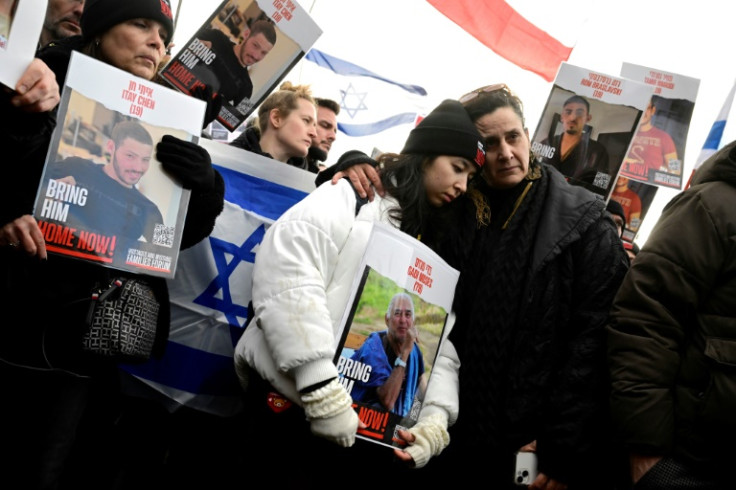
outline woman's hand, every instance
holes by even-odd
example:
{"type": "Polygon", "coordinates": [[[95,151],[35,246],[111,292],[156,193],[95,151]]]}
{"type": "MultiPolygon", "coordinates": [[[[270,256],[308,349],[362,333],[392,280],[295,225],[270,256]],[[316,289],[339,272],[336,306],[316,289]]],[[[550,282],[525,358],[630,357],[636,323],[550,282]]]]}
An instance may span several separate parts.
{"type": "Polygon", "coordinates": [[[47,259],[47,252],[45,246],[45,240],[36,220],[31,215],[24,215],[4,225],[0,230],[0,245],[9,246],[20,251],[24,251],[30,256],[36,256],[41,259],[47,259]]]}

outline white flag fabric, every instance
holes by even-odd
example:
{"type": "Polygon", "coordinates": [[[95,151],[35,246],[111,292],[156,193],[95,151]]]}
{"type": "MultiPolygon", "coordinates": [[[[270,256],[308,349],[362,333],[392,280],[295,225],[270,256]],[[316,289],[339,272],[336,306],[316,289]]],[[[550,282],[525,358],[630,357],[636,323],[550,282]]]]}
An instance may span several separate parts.
{"type": "Polygon", "coordinates": [[[396,81],[345,60],[330,55],[312,48],[304,58],[302,78],[319,87],[319,96],[336,100],[340,105],[340,113],[338,117],[338,129],[347,136],[358,137],[372,135],[403,124],[414,124],[417,117],[426,114],[426,90],[420,86],[396,81]]]}

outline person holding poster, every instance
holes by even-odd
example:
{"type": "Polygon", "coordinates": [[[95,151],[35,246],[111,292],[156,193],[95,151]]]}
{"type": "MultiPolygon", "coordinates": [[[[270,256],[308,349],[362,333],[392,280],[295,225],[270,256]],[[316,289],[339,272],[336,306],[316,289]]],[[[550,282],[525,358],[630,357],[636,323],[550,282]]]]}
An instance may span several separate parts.
{"type": "Polygon", "coordinates": [[[416,476],[427,484],[460,468],[468,481],[482,481],[487,488],[513,488],[515,453],[536,451],[539,473],[530,488],[540,489],[611,488],[612,447],[609,443],[608,390],[605,356],[605,322],[614,296],[629,264],[613,221],[607,216],[604,201],[585,189],[568,184],[563,176],[549,165],[535,161],[520,99],[503,83],[476,89],[460,98],[486,142],[486,161],[479,179],[474,180],[459,209],[453,234],[438,247],[438,253],[460,273],[453,309],[457,318],[449,335],[461,362],[451,371],[440,365],[433,369],[430,393],[436,379],[459,379],[460,417],[449,429],[451,444],[416,476]]]}
{"type": "MultiPolygon", "coordinates": [[[[53,97],[36,99],[35,114],[25,114],[15,107],[26,96],[45,92],[26,79],[31,90],[13,102],[3,97],[4,130],[0,134],[4,149],[18,158],[6,175],[13,183],[0,198],[0,306],[6,311],[18,311],[29,317],[16,327],[0,331],[0,376],[13,398],[1,407],[3,443],[9,451],[2,480],[8,488],[24,481],[24,488],[57,488],[62,478],[67,479],[68,488],[106,487],[114,475],[109,463],[120,464],[124,460],[108,457],[118,446],[111,433],[122,408],[116,362],[88,356],[81,348],[87,313],[87,302],[94,288],[109,283],[111,271],[99,264],[46,253],[44,238],[33,215],[33,206],[53,133],[59,83],[64,81],[72,50],[84,52],[115,67],[151,81],[173,31],[172,11],[167,0],[86,0],[81,22],[83,34],[50,45],[38,52],[39,61],[31,65],[39,77],[52,70],[50,81],[56,88],[56,101],[46,105],[53,97]]],[[[224,181],[212,166],[208,153],[198,145],[167,135],[156,145],[156,155],[165,170],[192,192],[180,248],[187,248],[209,235],[224,204],[224,181]]],[[[133,276],[150,284],[160,305],[153,356],[161,356],[169,331],[168,287],[165,278],[115,271],[115,275],[133,276]]]]}
{"type": "Polygon", "coordinates": [[[418,332],[414,324],[415,318],[414,305],[411,297],[405,293],[397,293],[392,297],[385,315],[386,330],[371,333],[359,349],[354,352],[352,359],[373,367],[367,380],[357,379],[351,393],[353,399],[383,407],[401,416],[407,415],[417,393],[423,394],[426,390],[425,366],[422,354],[417,343],[418,332]]]}
{"type": "MultiPolygon", "coordinates": [[[[345,178],[335,185],[325,183],[281,216],[267,231],[256,256],[253,280],[254,317],[235,348],[235,369],[246,391],[247,412],[252,426],[245,440],[253,449],[247,461],[266,475],[280,473],[280,485],[292,488],[315,488],[326,485],[324,477],[339,483],[354,472],[364,449],[390,464],[392,453],[379,445],[353,446],[360,423],[350,395],[339,381],[335,358],[341,318],[350,299],[350,290],[374,222],[385,222],[430,246],[443,231],[449,232],[450,224],[445,221],[446,211],[465,192],[468,182],[485,160],[482,139],[459,102],[447,99],[426,116],[410,133],[401,154],[383,154],[379,159],[383,166],[380,176],[387,195],[359,206],[357,194],[345,178]],[[328,474],[314,471],[313,461],[318,459],[330,468],[328,474]]],[[[426,416],[416,436],[424,442],[407,449],[418,465],[423,465],[431,455],[440,452],[447,443],[446,426],[458,416],[452,389],[438,397],[439,406],[425,401],[426,416]]],[[[376,163],[360,151],[348,151],[338,163],[376,163]]],[[[450,347],[439,355],[453,356],[450,347]]],[[[381,465],[382,475],[392,469],[381,465]]]]}
{"type": "Polygon", "coordinates": [[[259,62],[269,53],[276,43],[277,35],[273,23],[268,20],[256,20],[243,32],[241,42],[233,43],[224,32],[218,29],[210,29],[198,34],[197,40],[203,48],[194,49],[202,60],[192,68],[192,72],[200,82],[210,86],[230,104],[236,106],[244,99],[252,97],[253,86],[248,69],[259,62]]]}

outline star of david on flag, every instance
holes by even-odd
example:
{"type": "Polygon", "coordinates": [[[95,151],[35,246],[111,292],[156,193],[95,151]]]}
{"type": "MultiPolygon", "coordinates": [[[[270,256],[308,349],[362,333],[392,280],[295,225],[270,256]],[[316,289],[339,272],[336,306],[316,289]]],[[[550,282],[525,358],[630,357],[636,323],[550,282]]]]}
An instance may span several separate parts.
{"type": "Polygon", "coordinates": [[[314,189],[315,174],[218,142],[201,139],[200,143],[210,154],[214,165],[223,177],[226,186],[224,210],[217,219],[212,234],[194,246],[181,252],[175,278],[168,281],[171,306],[171,323],[170,334],[164,357],[141,364],[123,366],[127,393],[159,399],[172,411],[181,405],[222,416],[230,416],[242,410],[242,391],[234,370],[234,349],[246,326],[251,295],[252,271],[259,245],[268,227],[286,210],[314,189]]]}
{"type": "Polygon", "coordinates": [[[365,68],[315,49],[311,49],[305,56],[303,80],[318,81],[319,96],[333,99],[340,104],[341,110],[338,116],[338,129],[347,136],[360,137],[375,134],[403,124],[414,124],[418,116],[426,113],[426,90],[420,86],[398,82],[378,74],[365,68]]]}

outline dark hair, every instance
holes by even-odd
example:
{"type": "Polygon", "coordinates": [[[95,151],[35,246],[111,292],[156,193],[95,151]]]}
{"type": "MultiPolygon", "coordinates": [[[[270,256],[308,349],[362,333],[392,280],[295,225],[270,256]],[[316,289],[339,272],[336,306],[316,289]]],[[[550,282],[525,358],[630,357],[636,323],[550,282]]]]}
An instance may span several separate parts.
{"type": "Polygon", "coordinates": [[[134,120],[128,120],[126,121],[121,121],[114,126],[111,132],[111,137],[117,148],[126,138],[130,138],[141,143],[153,146],[153,140],[149,132],[138,122],[134,120]]]}
{"type": "Polygon", "coordinates": [[[317,106],[327,108],[333,112],[337,115],[339,115],[340,109],[340,105],[335,101],[331,99],[314,97],[314,99],[317,106]]]}
{"type": "Polygon", "coordinates": [[[381,181],[385,191],[398,201],[398,206],[389,210],[389,219],[402,231],[414,237],[424,235],[432,216],[448,207],[436,208],[432,207],[427,200],[424,183],[424,169],[430,165],[437,156],[433,155],[383,153],[376,159],[382,167],[380,174],[381,181]]]}
{"type": "Polygon", "coordinates": [[[483,92],[463,104],[472,121],[475,122],[482,117],[495,111],[500,108],[507,107],[511,108],[518,116],[522,123],[522,127],[526,127],[525,119],[523,109],[523,104],[520,98],[509,91],[509,90],[504,89],[488,92],[483,92]]]}
{"type": "Polygon", "coordinates": [[[590,105],[588,101],[583,97],[578,95],[573,95],[566,100],[563,105],[563,108],[569,104],[572,103],[578,103],[582,104],[586,106],[586,112],[590,113],[590,105]]]}
{"type": "Polygon", "coordinates": [[[268,42],[275,46],[277,39],[276,31],[274,25],[270,21],[266,20],[259,20],[254,22],[249,28],[250,32],[248,37],[254,36],[260,33],[262,33],[268,42]]]}

